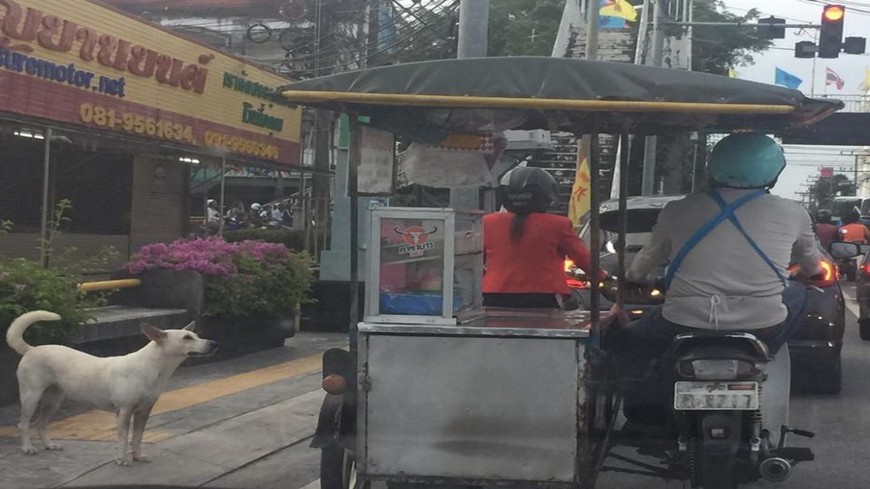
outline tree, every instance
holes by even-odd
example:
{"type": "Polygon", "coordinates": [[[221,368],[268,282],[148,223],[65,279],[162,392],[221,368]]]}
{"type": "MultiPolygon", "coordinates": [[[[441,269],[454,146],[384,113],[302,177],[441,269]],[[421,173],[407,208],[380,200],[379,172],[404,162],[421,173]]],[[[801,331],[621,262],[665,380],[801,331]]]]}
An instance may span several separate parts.
{"type": "MultiPolygon", "coordinates": [[[[753,54],[764,51],[772,45],[772,41],[759,36],[757,29],[751,27],[729,26],[697,26],[693,28],[692,70],[702,72],[724,75],[728,73],[729,68],[740,65],[748,65],[753,63],[753,54]]],[[[721,0],[696,0],[694,4],[693,20],[697,22],[717,22],[744,23],[757,19],[759,15],[758,9],[751,9],[742,17],[723,10],[725,6],[721,0]]]]}
{"type": "Polygon", "coordinates": [[[811,194],[819,208],[832,208],[833,198],[838,195],[855,195],[855,185],[846,175],[840,174],[836,174],[831,177],[819,177],[811,188],[811,194]]]}
{"type": "Polygon", "coordinates": [[[524,55],[547,56],[551,54],[560,23],[565,0],[492,0],[491,4],[488,51],[490,56],[515,56],[524,55]]]}

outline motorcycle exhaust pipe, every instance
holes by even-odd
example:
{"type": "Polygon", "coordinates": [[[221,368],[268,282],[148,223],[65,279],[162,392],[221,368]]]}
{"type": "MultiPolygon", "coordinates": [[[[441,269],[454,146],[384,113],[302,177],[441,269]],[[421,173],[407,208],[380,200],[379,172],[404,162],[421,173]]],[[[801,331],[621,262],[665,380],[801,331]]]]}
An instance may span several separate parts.
{"type": "Polygon", "coordinates": [[[781,482],[787,479],[790,475],[791,465],[787,460],[778,457],[774,457],[765,460],[760,464],[759,468],[761,476],[766,480],[772,482],[781,482]]]}

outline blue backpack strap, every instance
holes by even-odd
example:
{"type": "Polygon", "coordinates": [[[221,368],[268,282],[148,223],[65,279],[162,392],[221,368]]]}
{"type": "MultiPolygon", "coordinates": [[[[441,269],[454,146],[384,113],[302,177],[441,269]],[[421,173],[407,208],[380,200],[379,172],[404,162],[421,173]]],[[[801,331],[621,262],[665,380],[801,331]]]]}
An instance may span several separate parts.
{"type": "MultiPolygon", "coordinates": [[[[730,204],[725,204],[720,213],[712,218],[697,230],[683,245],[674,256],[668,266],[664,280],[665,288],[669,287],[677,271],[688,254],[696,246],[711,232],[720,224],[731,217],[735,210],[748,202],[757,198],[765,194],[761,189],[743,196],[730,204]]],[[[718,194],[711,192],[711,195],[716,195],[715,200],[718,194]]]]}
{"type": "MultiPolygon", "coordinates": [[[[753,249],[765,262],[774,272],[785,287],[787,284],[787,278],[766,253],[761,249],[757,243],[747,232],[734,214],[733,211],[729,213],[728,218],[739,232],[741,233],[753,249]]],[[[724,200],[717,192],[711,192],[711,196],[717,203],[723,211],[728,208],[728,204],[724,200]]]]}

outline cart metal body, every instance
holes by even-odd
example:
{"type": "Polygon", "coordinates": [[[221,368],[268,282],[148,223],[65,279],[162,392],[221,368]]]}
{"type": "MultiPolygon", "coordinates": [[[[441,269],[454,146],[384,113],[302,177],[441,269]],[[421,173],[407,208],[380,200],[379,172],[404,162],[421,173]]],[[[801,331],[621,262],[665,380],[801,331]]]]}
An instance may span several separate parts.
{"type": "Polygon", "coordinates": [[[374,479],[407,482],[443,482],[472,485],[525,483],[576,486],[581,481],[586,397],[585,344],[588,338],[588,314],[563,315],[546,311],[526,312],[489,310],[479,321],[456,327],[440,327],[362,323],[359,328],[359,343],[358,474],[374,479]]]}

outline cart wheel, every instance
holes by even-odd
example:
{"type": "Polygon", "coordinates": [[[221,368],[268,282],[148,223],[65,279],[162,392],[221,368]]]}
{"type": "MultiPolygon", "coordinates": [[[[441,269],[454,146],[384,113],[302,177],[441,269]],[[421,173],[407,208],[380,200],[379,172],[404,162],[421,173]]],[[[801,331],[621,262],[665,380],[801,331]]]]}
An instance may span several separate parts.
{"type": "Polygon", "coordinates": [[[368,489],[368,484],[359,480],[357,477],[355,457],[353,453],[337,445],[333,444],[322,448],[320,470],[321,489],[368,489]]]}
{"type": "MultiPolygon", "coordinates": [[[[586,461],[584,473],[582,475],[584,489],[591,489],[595,487],[598,476],[613,443],[611,437],[618,412],[621,398],[612,387],[605,384],[592,385],[587,391],[589,397],[586,405],[587,413],[587,422],[586,443],[583,444],[585,453],[583,457],[586,461]]],[[[590,378],[598,380],[608,380],[612,375],[607,365],[600,365],[589,370],[590,378]]]]}

